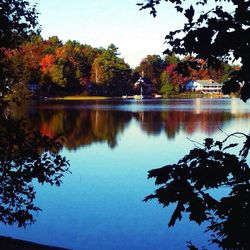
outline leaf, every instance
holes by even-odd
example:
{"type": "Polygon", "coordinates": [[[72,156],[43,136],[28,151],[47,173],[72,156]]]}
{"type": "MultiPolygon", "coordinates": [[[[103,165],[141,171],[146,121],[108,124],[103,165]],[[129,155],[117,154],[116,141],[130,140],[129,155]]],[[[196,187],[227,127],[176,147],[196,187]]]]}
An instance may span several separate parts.
{"type": "Polygon", "coordinates": [[[182,13],[183,12],[183,8],[179,6],[177,6],[175,7],[177,11],[182,13]]]}
{"type": "Polygon", "coordinates": [[[222,144],[223,146],[222,142],[218,141],[216,141],[214,145],[219,147],[220,151],[222,148],[222,144]]]}
{"type": "Polygon", "coordinates": [[[193,245],[191,241],[187,241],[186,244],[187,242],[187,248],[191,250],[199,250],[197,247],[193,245]]]}
{"type": "Polygon", "coordinates": [[[245,158],[247,157],[250,147],[250,137],[247,137],[247,140],[245,142],[243,147],[240,152],[240,155],[245,158]]]}
{"type": "Polygon", "coordinates": [[[142,200],[145,202],[146,202],[155,198],[157,197],[154,195],[149,195],[147,196],[142,200]]]}
{"type": "Polygon", "coordinates": [[[188,18],[189,23],[191,23],[193,19],[194,14],[195,12],[193,7],[192,4],[188,10],[187,8],[184,15],[188,18]]]}
{"type": "Polygon", "coordinates": [[[162,184],[168,181],[171,177],[170,175],[171,171],[171,165],[169,166],[165,166],[161,168],[157,169],[150,170],[148,173],[148,178],[156,178],[155,184],[157,185],[162,184]]]}
{"type": "Polygon", "coordinates": [[[205,193],[203,194],[204,204],[206,204],[207,208],[210,209],[216,209],[216,207],[217,207],[219,203],[218,201],[208,194],[205,193]]]}
{"type": "Polygon", "coordinates": [[[177,219],[181,220],[182,219],[182,215],[181,213],[185,211],[185,210],[184,206],[182,202],[178,202],[178,204],[172,216],[168,225],[170,228],[170,226],[174,226],[175,223],[177,219]]]}
{"type": "Polygon", "coordinates": [[[207,14],[203,14],[202,16],[201,14],[197,21],[199,23],[201,23],[205,20],[207,20],[208,16],[207,14]]]}
{"type": "Polygon", "coordinates": [[[189,215],[190,220],[194,220],[196,223],[201,224],[201,222],[205,221],[207,218],[205,211],[206,209],[205,205],[203,204],[203,200],[200,198],[196,196],[196,197],[191,198],[189,203],[189,207],[187,209],[190,213],[190,217],[189,215]]]}
{"type": "Polygon", "coordinates": [[[204,144],[207,149],[211,149],[212,146],[214,141],[213,140],[212,138],[206,138],[205,140],[205,144],[204,144]]]}

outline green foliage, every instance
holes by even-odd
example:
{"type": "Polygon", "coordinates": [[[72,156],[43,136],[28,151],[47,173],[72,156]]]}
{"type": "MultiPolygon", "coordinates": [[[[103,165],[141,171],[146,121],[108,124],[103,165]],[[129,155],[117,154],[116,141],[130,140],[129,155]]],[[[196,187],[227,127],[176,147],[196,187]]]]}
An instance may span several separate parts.
{"type": "Polygon", "coordinates": [[[56,48],[61,47],[63,44],[61,40],[56,36],[51,36],[53,37],[49,37],[46,42],[46,47],[44,51],[44,53],[48,55],[49,54],[54,54],[56,50],[56,48]]]}
{"type": "Polygon", "coordinates": [[[63,69],[63,63],[62,63],[58,65],[53,65],[51,69],[50,70],[50,78],[53,83],[62,87],[64,87],[66,84],[66,79],[64,78],[63,69]]]}
{"type": "Polygon", "coordinates": [[[170,78],[167,72],[165,71],[163,71],[160,78],[161,82],[161,86],[160,93],[164,95],[168,95],[170,94],[174,91],[174,87],[173,84],[170,83],[170,78]]]}
{"type": "Polygon", "coordinates": [[[167,84],[162,85],[160,91],[160,93],[166,96],[171,94],[175,91],[175,87],[170,83],[165,83],[167,84]]]}
{"type": "Polygon", "coordinates": [[[20,0],[2,0],[0,3],[0,91],[1,95],[0,100],[0,105],[2,105],[4,96],[9,92],[11,86],[14,82],[13,73],[10,69],[11,66],[9,61],[5,54],[4,49],[15,48],[28,38],[34,34],[39,32],[37,20],[37,13],[35,7],[30,5],[28,1],[20,0]]]}
{"type": "Polygon", "coordinates": [[[40,36],[32,36],[30,41],[27,41],[20,45],[18,49],[4,49],[2,52],[5,58],[6,71],[12,76],[7,88],[11,89],[13,84],[17,82],[21,82],[27,86],[30,83],[35,83],[40,85],[43,89],[42,93],[47,95],[53,92],[54,96],[58,90],[58,95],[63,94],[69,94],[92,93],[91,85],[96,84],[101,86],[96,94],[109,95],[120,95],[127,92],[131,71],[129,65],[125,63],[123,59],[118,57],[118,48],[112,44],[106,49],[99,49],[86,45],[81,44],[75,41],[68,41],[64,44],[56,37],[52,37],[47,40],[43,40],[40,36]]]}
{"type": "Polygon", "coordinates": [[[30,6],[29,2],[24,0],[1,0],[0,5],[0,48],[4,47],[9,48],[14,48],[16,47],[33,34],[39,32],[38,24],[37,19],[38,15],[35,6],[30,6]]]}
{"type": "Polygon", "coordinates": [[[139,67],[137,67],[136,71],[141,74],[145,78],[152,84],[153,84],[157,91],[158,89],[159,91],[161,81],[160,78],[161,74],[165,68],[167,66],[166,65],[163,59],[158,55],[148,55],[146,58],[142,59],[141,63],[140,63],[139,67]]]}
{"type": "Polygon", "coordinates": [[[180,58],[173,53],[173,54],[166,55],[164,59],[164,61],[165,61],[167,65],[176,64],[178,64],[180,62],[180,58]]]}
{"type": "Polygon", "coordinates": [[[131,70],[128,64],[125,63],[123,59],[118,57],[118,48],[111,44],[107,50],[103,50],[99,57],[96,58],[93,63],[91,80],[98,85],[104,87],[104,91],[107,91],[109,95],[119,95],[126,94],[131,73],[131,70]]]}
{"type": "MultiPolygon", "coordinates": [[[[230,80],[230,77],[233,72],[234,72],[236,67],[234,67],[226,63],[223,63],[222,65],[223,69],[223,73],[224,73],[221,77],[220,81],[218,82],[226,82],[230,80]]],[[[240,68],[239,65],[238,68],[240,68]]]]}

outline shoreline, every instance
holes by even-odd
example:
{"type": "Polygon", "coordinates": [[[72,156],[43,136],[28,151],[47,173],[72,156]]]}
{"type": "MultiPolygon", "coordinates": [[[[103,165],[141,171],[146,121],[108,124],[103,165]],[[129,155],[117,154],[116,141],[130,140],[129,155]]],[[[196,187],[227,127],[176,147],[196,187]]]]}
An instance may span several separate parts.
{"type": "MultiPolygon", "coordinates": [[[[34,98],[34,100],[54,101],[88,101],[88,100],[92,101],[97,100],[140,100],[134,96],[125,96],[127,97],[119,96],[115,97],[101,96],[67,96],[61,97],[57,96],[59,97],[42,97],[34,98]]],[[[202,98],[209,98],[213,99],[222,98],[240,98],[234,95],[216,95],[192,94],[178,94],[176,95],[172,95],[157,97],[153,97],[147,96],[142,98],[142,100],[145,99],[152,99],[156,100],[167,99],[181,99],[185,98],[189,99],[202,98]]]]}
{"type": "Polygon", "coordinates": [[[111,97],[97,96],[66,96],[62,97],[41,97],[37,99],[50,100],[71,100],[69,101],[74,100],[101,100],[114,99],[116,99],[111,97]]]}
{"type": "Polygon", "coordinates": [[[11,237],[4,236],[0,236],[0,249],[17,250],[57,250],[70,250],[70,249],[59,247],[46,245],[24,240],[16,239],[15,239],[11,237]]]}

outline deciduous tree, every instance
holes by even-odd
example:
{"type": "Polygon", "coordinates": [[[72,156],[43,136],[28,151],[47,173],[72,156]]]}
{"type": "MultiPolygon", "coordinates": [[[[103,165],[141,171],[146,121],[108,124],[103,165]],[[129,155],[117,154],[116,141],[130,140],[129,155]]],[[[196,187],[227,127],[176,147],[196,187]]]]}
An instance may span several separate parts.
{"type": "Polygon", "coordinates": [[[37,12],[35,6],[31,6],[28,1],[22,0],[2,0],[0,3],[0,94],[0,104],[3,104],[3,98],[10,89],[10,87],[13,83],[12,72],[9,71],[9,63],[5,56],[4,50],[10,48],[15,48],[19,45],[26,39],[32,35],[39,32],[39,28],[37,20],[37,12]]]}
{"type": "Polygon", "coordinates": [[[131,73],[131,70],[128,64],[125,63],[124,59],[118,57],[118,49],[115,45],[111,44],[106,50],[103,50],[99,57],[94,60],[92,67],[92,73],[91,78],[93,82],[100,86],[104,88],[104,92],[109,95],[119,95],[126,94],[131,73]]]}
{"type": "Polygon", "coordinates": [[[141,61],[139,66],[136,70],[141,74],[153,85],[156,90],[159,90],[160,86],[160,76],[164,69],[165,69],[166,65],[165,61],[158,55],[148,55],[141,61]]]}
{"type": "MultiPolygon", "coordinates": [[[[242,65],[240,70],[234,72],[223,88],[224,93],[229,93],[235,91],[240,91],[242,100],[245,101],[250,98],[250,83],[249,79],[250,65],[250,48],[249,44],[250,30],[249,15],[250,17],[250,2],[243,0],[230,0],[214,1],[211,5],[211,2],[206,0],[198,1],[194,1],[191,5],[184,0],[165,0],[173,5],[179,13],[185,16],[187,21],[182,29],[171,31],[166,37],[166,42],[169,46],[164,53],[173,53],[185,55],[194,55],[198,58],[206,59],[208,64],[214,68],[218,67],[222,61],[227,62],[230,60],[240,60],[242,65]]],[[[146,2],[137,4],[143,9],[150,9],[150,13],[155,17],[157,13],[157,7],[163,0],[147,0],[146,2]]]]}

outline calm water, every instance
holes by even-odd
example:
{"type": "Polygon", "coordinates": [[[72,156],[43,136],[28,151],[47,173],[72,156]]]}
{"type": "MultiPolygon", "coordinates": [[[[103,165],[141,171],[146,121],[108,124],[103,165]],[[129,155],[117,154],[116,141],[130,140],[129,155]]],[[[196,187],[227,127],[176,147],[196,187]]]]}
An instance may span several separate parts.
{"type": "MultiPolygon", "coordinates": [[[[224,138],[226,133],[237,131],[249,132],[250,118],[250,106],[236,99],[190,99],[188,100],[171,100],[115,101],[59,102],[54,103],[48,102],[28,104],[28,108],[14,112],[14,116],[18,117],[22,114],[28,118],[28,123],[45,135],[51,137],[61,134],[65,136],[65,144],[61,153],[70,161],[70,169],[72,173],[64,176],[62,186],[58,188],[47,185],[40,185],[35,183],[37,192],[36,205],[43,209],[36,215],[37,223],[24,229],[13,226],[0,226],[0,234],[30,241],[73,249],[101,250],[130,249],[185,249],[185,242],[190,240],[199,247],[206,244],[207,235],[203,234],[204,226],[198,227],[186,218],[171,229],[167,226],[172,207],[163,208],[154,201],[146,203],[142,202],[143,198],[155,190],[154,180],[147,180],[147,170],[175,162],[191,149],[194,145],[186,138],[201,142],[203,138],[210,136],[219,139],[224,138]]],[[[207,249],[217,249],[212,245],[207,249]]]]}

